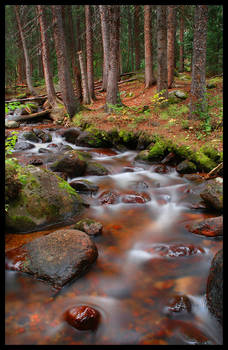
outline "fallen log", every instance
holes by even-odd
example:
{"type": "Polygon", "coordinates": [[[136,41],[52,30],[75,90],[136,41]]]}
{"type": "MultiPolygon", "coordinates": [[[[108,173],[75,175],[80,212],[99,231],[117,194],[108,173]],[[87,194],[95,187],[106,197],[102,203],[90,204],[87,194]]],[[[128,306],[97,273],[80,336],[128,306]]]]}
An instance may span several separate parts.
{"type": "Polygon", "coordinates": [[[43,102],[47,97],[47,95],[42,95],[40,96],[32,97],[28,98],[14,99],[10,100],[6,100],[5,103],[18,102],[33,101],[38,101],[43,102]]]}
{"type": "Polygon", "coordinates": [[[34,119],[38,117],[42,117],[50,113],[51,111],[51,109],[49,109],[39,112],[27,115],[23,115],[19,116],[14,119],[16,121],[24,121],[34,119]]]}

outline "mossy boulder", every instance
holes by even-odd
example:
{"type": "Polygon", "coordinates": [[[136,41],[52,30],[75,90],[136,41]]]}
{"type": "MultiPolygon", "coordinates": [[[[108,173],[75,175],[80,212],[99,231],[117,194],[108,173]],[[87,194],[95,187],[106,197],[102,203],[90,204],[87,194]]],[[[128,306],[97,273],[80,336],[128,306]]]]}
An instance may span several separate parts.
{"type": "Polygon", "coordinates": [[[119,131],[120,143],[121,143],[127,147],[131,149],[136,149],[138,142],[138,134],[131,131],[128,131],[123,129],[119,131]]]}
{"type": "Polygon", "coordinates": [[[162,140],[157,140],[156,143],[151,146],[149,150],[148,159],[151,161],[158,161],[163,159],[167,154],[167,152],[168,144],[162,140]]]}
{"type": "Polygon", "coordinates": [[[104,167],[104,166],[99,163],[92,161],[88,161],[87,164],[85,175],[90,175],[101,176],[108,175],[108,169],[104,167]]]}
{"type": "Polygon", "coordinates": [[[93,193],[98,191],[99,187],[100,186],[98,186],[90,181],[89,181],[85,179],[81,179],[79,180],[74,180],[69,183],[71,187],[72,187],[78,192],[89,193],[93,193]]]}
{"type": "Polygon", "coordinates": [[[76,140],[78,136],[79,136],[82,131],[82,129],[81,128],[73,127],[71,128],[70,128],[66,130],[61,131],[61,136],[68,142],[74,144],[76,144],[76,140]]]}
{"type": "Polygon", "coordinates": [[[109,147],[112,145],[108,136],[107,132],[99,130],[93,127],[89,127],[78,136],[75,142],[76,142],[77,145],[82,146],[98,148],[103,147],[109,147]]]}
{"type": "Polygon", "coordinates": [[[182,174],[192,173],[196,172],[197,168],[195,164],[192,162],[186,159],[187,160],[185,160],[178,164],[176,168],[177,172],[181,173],[182,174]]]}
{"type": "Polygon", "coordinates": [[[15,164],[13,169],[6,161],[6,174],[14,173],[14,178],[22,184],[15,198],[9,195],[12,191],[10,182],[8,182],[6,187],[7,197],[9,202],[6,217],[6,227],[8,232],[17,232],[15,233],[36,231],[42,228],[61,222],[74,215],[78,214],[82,211],[83,205],[82,200],[76,191],[65,181],[50,171],[36,167],[31,165],[23,167],[15,164]]]}

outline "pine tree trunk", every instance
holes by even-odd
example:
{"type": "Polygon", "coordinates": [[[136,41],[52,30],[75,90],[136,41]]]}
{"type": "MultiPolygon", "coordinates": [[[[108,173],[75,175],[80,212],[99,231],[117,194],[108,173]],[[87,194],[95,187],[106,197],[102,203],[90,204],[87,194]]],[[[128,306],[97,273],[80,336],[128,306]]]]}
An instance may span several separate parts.
{"type": "Polygon", "coordinates": [[[65,106],[66,110],[70,117],[73,117],[75,113],[79,112],[80,106],[79,102],[74,94],[73,87],[71,79],[69,67],[69,63],[67,57],[65,38],[63,28],[62,16],[61,9],[61,5],[53,5],[52,8],[53,19],[54,35],[54,39],[57,59],[58,69],[58,73],[60,88],[62,95],[63,102],[65,106]]]}
{"type": "Polygon", "coordinates": [[[148,87],[152,86],[155,81],[155,80],[153,76],[153,63],[152,44],[152,40],[151,15],[151,9],[150,5],[144,5],[144,31],[145,51],[145,88],[150,88],[148,87]]]}
{"type": "Polygon", "coordinates": [[[167,57],[168,65],[167,63],[168,69],[168,88],[171,88],[173,84],[174,80],[175,51],[175,25],[176,7],[175,5],[171,5],[169,6],[168,7],[167,28],[167,57]]]}
{"type": "Polygon", "coordinates": [[[192,74],[191,93],[190,104],[190,108],[189,119],[196,119],[203,110],[204,113],[207,107],[206,95],[205,97],[206,89],[206,53],[207,31],[208,9],[208,5],[196,5],[195,11],[194,22],[194,30],[193,51],[192,74]]]}
{"type": "Polygon", "coordinates": [[[83,57],[82,51],[79,51],[78,53],[80,66],[82,81],[83,99],[83,104],[89,104],[91,103],[90,98],[89,90],[88,85],[88,81],[87,76],[86,69],[83,57]]]}
{"type": "Polygon", "coordinates": [[[37,5],[37,9],[39,21],[40,29],[41,41],[42,55],[42,59],[44,75],[47,93],[48,101],[53,108],[56,104],[56,95],[53,82],[50,63],[49,49],[48,44],[47,30],[44,12],[44,9],[42,5],[37,5]]]}
{"type": "Polygon", "coordinates": [[[100,14],[101,18],[101,29],[102,33],[103,51],[103,68],[102,87],[101,91],[106,91],[107,89],[107,84],[109,61],[109,31],[107,13],[107,5],[99,5],[100,14]]]}
{"type": "Polygon", "coordinates": [[[140,69],[140,50],[139,33],[139,5],[134,5],[134,26],[135,44],[135,69],[138,70],[140,69]]]}
{"type": "Polygon", "coordinates": [[[16,16],[17,23],[21,40],[23,48],[23,50],[25,61],[25,65],[26,77],[27,85],[29,90],[32,95],[37,95],[37,94],[32,84],[31,73],[31,67],[26,43],[25,38],[21,24],[21,22],[19,12],[19,5],[15,5],[14,8],[16,16]]]}
{"type": "Polygon", "coordinates": [[[179,60],[179,72],[184,72],[184,40],[183,42],[184,36],[184,5],[181,5],[180,22],[180,43],[179,60]]]}
{"type": "Polygon", "coordinates": [[[95,99],[94,86],[94,81],[93,62],[93,35],[91,19],[91,10],[90,5],[85,5],[85,11],[86,31],[86,57],[87,69],[88,85],[90,98],[93,100],[95,99]]]}
{"type": "Polygon", "coordinates": [[[119,95],[118,84],[118,71],[119,49],[119,27],[120,5],[108,5],[108,11],[110,42],[111,43],[110,48],[109,68],[108,77],[107,87],[106,102],[105,111],[109,113],[113,110],[113,106],[117,105],[121,103],[119,95]]]}
{"type": "Polygon", "coordinates": [[[167,25],[166,21],[167,17],[167,6],[163,5],[158,5],[157,8],[157,56],[158,68],[157,75],[157,91],[159,92],[164,90],[164,93],[161,95],[167,98],[168,96],[167,67],[167,25]]]}

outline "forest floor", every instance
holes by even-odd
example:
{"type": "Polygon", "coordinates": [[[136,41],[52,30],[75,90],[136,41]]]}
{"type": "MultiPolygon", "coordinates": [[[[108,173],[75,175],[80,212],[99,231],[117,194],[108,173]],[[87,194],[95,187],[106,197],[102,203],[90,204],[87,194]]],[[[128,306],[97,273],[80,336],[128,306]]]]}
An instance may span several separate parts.
{"type": "MultiPolygon", "coordinates": [[[[189,111],[188,107],[190,99],[191,77],[190,72],[179,73],[175,78],[174,87],[168,91],[179,90],[183,91],[188,94],[188,98],[184,100],[178,99],[179,103],[169,104],[164,107],[155,107],[152,98],[157,92],[157,86],[155,85],[148,89],[144,89],[144,77],[142,73],[132,77],[137,80],[122,82],[119,86],[120,98],[125,107],[120,108],[116,108],[115,113],[109,114],[105,113],[104,109],[106,93],[100,91],[98,86],[95,91],[96,99],[92,104],[88,105],[78,114],[74,120],[78,126],[86,123],[94,125],[97,128],[107,131],[114,128],[123,129],[130,131],[145,131],[149,134],[162,136],[167,139],[174,141],[180,145],[194,146],[195,149],[199,149],[203,145],[208,144],[219,151],[223,151],[223,77],[216,77],[207,79],[207,84],[214,84],[213,88],[207,89],[207,93],[209,105],[207,113],[201,115],[198,120],[188,120],[189,111]]],[[[41,86],[38,90],[41,93],[46,93],[41,86]]]]}
{"type": "Polygon", "coordinates": [[[218,77],[207,80],[207,83],[214,84],[215,87],[207,90],[209,104],[208,113],[201,116],[201,119],[195,120],[188,120],[188,109],[191,84],[191,78],[190,74],[186,72],[175,78],[174,87],[168,91],[179,90],[187,92],[188,98],[177,103],[169,105],[165,107],[155,108],[152,98],[157,92],[157,86],[155,85],[148,89],[144,89],[144,79],[126,82],[119,85],[120,96],[123,104],[129,108],[118,109],[113,113],[108,115],[101,107],[105,104],[105,92],[96,91],[96,101],[87,106],[90,110],[85,110],[79,113],[79,123],[86,122],[94,124],[98,129],[109,130],[114,127],[131,131],[145,131],[150,134],[156,134],[172,140],[178,143],[191,146],[194,145],[197,149],[206,143],[222,152],[223,146],[223,84],[222,77],[218,77]],[[142,112],[144,106],[148,106],[149,110],[142,112]],[[206,115],[211,117],[205,117],[206,115]]]}

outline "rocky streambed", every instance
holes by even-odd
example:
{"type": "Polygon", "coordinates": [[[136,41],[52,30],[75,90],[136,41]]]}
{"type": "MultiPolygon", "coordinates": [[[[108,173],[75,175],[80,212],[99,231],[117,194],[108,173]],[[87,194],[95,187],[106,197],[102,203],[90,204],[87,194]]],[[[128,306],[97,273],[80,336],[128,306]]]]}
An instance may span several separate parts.
{"type": "Polygon", "coordinates": [[[221,159],[221,155],[206,148],[197,154],[188,149],[182,149],[158,139],[151,140],[147,136],[115,131],[105,133],[90,127],[86,129],[39,126],[35,125],[25,130],[19,129],[18,139],[13,153],[6,161],[6,344],[50,344],[54,345],[121,344],[222,344],[222,244],[223,232],[222,175],[206,181],[203,172],[211,170],[221,159]]]}

